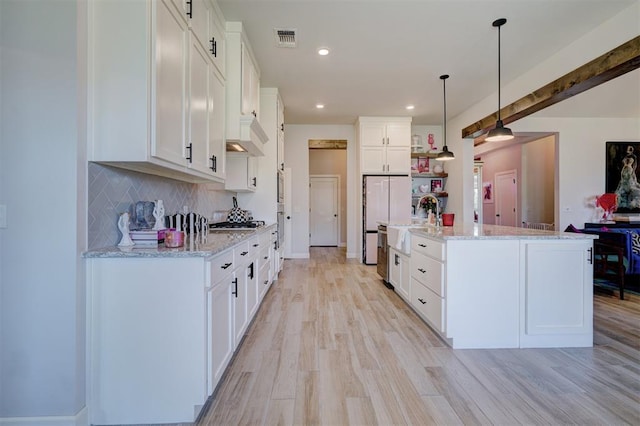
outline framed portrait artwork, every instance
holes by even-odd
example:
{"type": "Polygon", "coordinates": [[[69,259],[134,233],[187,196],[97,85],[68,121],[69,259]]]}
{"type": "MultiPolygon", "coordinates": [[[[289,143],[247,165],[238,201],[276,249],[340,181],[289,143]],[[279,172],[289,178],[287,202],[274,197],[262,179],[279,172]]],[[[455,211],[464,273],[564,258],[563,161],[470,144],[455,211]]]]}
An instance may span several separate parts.
{"type": "Polygon", "coordinates": [[[442,192],[443,188],[443,183],[442,179],[432,179],[430,185],[430,189],[432,193],[438,193],[442,192]]]}
{"type": "Polygon", "coordinates": [[[618,213],[640,213],[640,170],[637,165],[638,159],[640,155],[640,142],[628,142],[606,141],[606,164],[605,173],[606,177],[605,188],[605,193],[616,193],[618,205],[617,210],[618,213]]]}
{"type": "Polygon", "coordinates": [[[492,182],[483,182],[482,187],[482,197],[483,203],[493,203],[494,198],[493,191],[493,187],[492,182]]]}

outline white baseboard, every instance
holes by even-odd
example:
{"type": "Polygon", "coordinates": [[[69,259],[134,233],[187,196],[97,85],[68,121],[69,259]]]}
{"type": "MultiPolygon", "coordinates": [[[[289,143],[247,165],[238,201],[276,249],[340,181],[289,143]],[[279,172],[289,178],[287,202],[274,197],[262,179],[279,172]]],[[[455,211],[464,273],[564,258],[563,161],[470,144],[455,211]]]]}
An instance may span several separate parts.
{"type": "Polygon", "coordinates": [[[5,426],[86,426],[89,424],[88,419],[88,412],[86,406],[75,416],[57,416],[35,417],[12,417],[0,418],[0,425],[5,426]]]}

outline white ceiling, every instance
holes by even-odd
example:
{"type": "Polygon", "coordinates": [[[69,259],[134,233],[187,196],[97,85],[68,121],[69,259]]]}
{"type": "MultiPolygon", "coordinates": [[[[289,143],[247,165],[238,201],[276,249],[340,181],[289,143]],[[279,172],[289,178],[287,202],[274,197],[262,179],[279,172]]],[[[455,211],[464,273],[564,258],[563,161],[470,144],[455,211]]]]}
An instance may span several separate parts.
{"type": "MultiPolygon", "coordinates": [[[[384,1],[370,0],[217,0],[226,20],[243,22],[261,71],[261,87],[278,87],[285,104],[285,123],[290,124],[353,124],[357,116],[413,116],[413,124],[433,125],[442,123],[442,89],[441,74],[451,74],[447,84],[447,115],[453,117],[497,90],[497,30],[491,25],[495,19],[503,17],[509,21],[502,28],[502,84],[509,82],[638,0],[388,0],[384,1]],[[296,28],[298,44],[296,48],[280,48],[276,46],[274,28],[296,28]],[[316,53],[321,46],[331,49],[330,55],[322,57],[316,53]],[[407,104],[416,105],[412,113],[404,108],[407,104]],[[315,109],[317,103],[326,104],[323,110],[315,109]]],[[[640,69],[626,75],[539,112],[536,116],[601,116],[640,117],[640,69]]]]}

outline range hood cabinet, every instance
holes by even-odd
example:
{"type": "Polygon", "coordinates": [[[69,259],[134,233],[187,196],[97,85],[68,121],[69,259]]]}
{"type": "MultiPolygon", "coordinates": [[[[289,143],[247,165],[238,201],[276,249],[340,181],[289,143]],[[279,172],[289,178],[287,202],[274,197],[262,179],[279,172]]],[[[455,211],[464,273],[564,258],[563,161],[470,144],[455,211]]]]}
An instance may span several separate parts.
{"type": "Polygon", "coordinates": [[[239,139],[226,139],[226,148],[227,152],[234,152],[245,153],[249,156],[264,156],[263,145],[269,141],[268,137],[257,119],[252,115],[242,115],[239,119],[239,139]]]}

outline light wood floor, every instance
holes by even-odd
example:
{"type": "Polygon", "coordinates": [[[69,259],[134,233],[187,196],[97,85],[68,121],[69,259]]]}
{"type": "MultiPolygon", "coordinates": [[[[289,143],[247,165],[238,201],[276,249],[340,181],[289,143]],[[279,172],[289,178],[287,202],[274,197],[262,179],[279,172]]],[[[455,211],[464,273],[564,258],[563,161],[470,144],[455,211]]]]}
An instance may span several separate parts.
{"type": "Polygon", "coordinates": [[[470,425],[487,424],[506,425],[527,424],[640,425],[640,299],[630,294],[628,300],[620,301],[615,296],[599,295],[595,297],[595,344],[594,348],[473,350],[451,350],[437,337],[394,292],[385,288],[373,268],[345,258],[344,250],[332,248],[312,248],[310,260],[287,260],[279,279],[268,293],[247,335],[200,424],[205,425],[470,425]]]}

